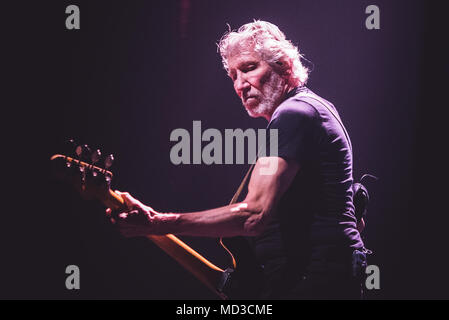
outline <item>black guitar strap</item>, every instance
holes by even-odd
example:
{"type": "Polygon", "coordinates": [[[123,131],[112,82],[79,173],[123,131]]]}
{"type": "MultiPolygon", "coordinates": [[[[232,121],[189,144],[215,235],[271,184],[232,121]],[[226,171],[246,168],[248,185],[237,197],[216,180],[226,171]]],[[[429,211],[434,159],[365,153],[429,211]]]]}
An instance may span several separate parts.
{"type": "Polygon", "coordinates": [[[255,161],[250,167],[248,170],[239,187],[232,198],[229,204],[233,204],[237,202],[240,195],[243,190],[244,187],[248,180],[255,165],[255,161]]]}

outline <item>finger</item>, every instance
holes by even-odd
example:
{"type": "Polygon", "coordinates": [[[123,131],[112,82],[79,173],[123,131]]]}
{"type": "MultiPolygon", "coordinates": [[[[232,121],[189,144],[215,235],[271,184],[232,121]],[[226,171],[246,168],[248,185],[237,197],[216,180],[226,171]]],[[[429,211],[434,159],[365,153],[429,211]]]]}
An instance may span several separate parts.
{"type": "Polygon", "coordinates": [[[127,207],[128,207],[127,202],[126,203],[124,192],[122,192],[118,190],[114,190],[114,194],[115,193],[124,201],[124,205],[127,207]]]}
{"type": "Polygon", "coordinates": [[[123,212],[119,214],[118,213],[118,218],[122,220],[124,220],[128,217],[128,213],[127,212],[123,212]]]}
{"type": "Polygon", "coordinates": [[[124,201],[126,206],[131,209],[135,207],[136,203],[137,200],[132,197],[128,192],[121,192],[117,190],[115,191],[118,195],[122,196],[121,197],[124,201]]]}
{"type": "Polygon", "coordinates": [[[106,212],[106,216],[109,217],[111,216],[112,210],[111,208],[108,208],[104,211],[106,212]]]}
{"type": "Polygon", "coordinates": [[[122,192],[118,190],[115,190],[114,192],[121,197],[124,201],[126,207],[131,208],[132,208],[133,204],[129,201],[130,195],[128,192],[122,192]]]}
{"type": "MultiPolygon", "coordinates": [[[[122,220],[122,219],[126,219],[128,211],[126,211],[120,210],[122,211],[112,210],[111,212],[107,217],[115,219],[115,221],[122,220]]],[[[124,210],[128,210],[129,209],[124,209],[124,210]]]]}
{"type": "Polygon", "coordinates": [[[145,221],[143,218],[143,217],[139,211],[137,210],[132,210],[128,212],[123,212],[118,215],[118,218],[123,221],[126,220],[126,222],[130,223],[135,222],[141,222],[145,221]]]}

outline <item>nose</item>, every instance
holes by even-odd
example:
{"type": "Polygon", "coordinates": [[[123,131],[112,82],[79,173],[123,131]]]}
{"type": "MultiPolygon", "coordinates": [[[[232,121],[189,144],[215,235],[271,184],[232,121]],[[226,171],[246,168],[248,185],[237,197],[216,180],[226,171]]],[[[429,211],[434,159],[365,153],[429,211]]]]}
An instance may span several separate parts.
{"type": "Polygon", "coordinates": [[[249,82],[247,80],[245,76],[242,72],[238,71],[237,70],[236,78],[234,81],[234,88],[239,97],[242,97],[242,95],[244,92],[249,90],[251,86],[249,82]]]}

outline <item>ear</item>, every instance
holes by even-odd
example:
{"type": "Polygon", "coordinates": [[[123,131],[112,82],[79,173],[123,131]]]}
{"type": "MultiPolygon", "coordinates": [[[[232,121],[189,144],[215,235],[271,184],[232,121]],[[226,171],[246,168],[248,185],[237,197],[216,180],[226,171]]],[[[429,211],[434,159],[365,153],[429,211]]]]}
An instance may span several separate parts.
{"type": "Polygon", "coordinates": [[[277,73],[287,80],[288,81],[289,81],[291,74],[291,70],[290,66],[287,61],[279,60],[277,61],[276,61],[273,67],[277,73]]]}

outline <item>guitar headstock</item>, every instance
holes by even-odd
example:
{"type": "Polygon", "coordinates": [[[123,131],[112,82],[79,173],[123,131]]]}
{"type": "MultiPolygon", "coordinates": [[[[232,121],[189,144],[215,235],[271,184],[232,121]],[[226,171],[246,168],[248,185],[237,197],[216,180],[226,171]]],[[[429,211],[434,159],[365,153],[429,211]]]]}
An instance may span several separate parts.
{"type": "MultiPolygon", "coordinates": [[[[100,149],[93,151],[86,145],[77,145],[75,149],[74,155],[70,156],[63,154],[54,154],[51,158],[53,170],[56,176],[70,184],[85,198],[90,199],[95,198],[104,202],[110,197],[112,192],[110,189],[113,174],[109,169],[112,165],[114,158],[112,154],[103,158],[100,149]],[[104,168],[99,167],[99,162],[103,162],[104,168]]],[[[67,142],[74,144],[72,139],[67,142]]]]}

